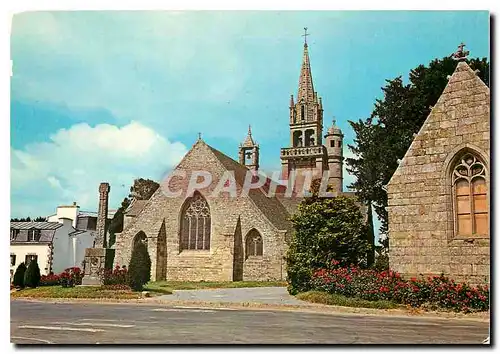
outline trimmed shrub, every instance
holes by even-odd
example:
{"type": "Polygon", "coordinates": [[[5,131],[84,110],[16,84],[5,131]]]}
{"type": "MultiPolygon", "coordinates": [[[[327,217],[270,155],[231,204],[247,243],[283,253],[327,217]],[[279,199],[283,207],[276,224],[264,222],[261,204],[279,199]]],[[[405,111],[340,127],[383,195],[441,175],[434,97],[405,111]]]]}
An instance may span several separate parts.
{"type": "Polygon", "coordinates": [[[132,252],[131,259],[129,264],[128,279],[128,285],[135,291],[142,291],[144,286],[150,279],[151,265],[151,261],[147,249],[146,245],[142,242],[138,242],[135,246],[132,252]]]}
{"type": "Polygon", "coordinates": [[[24,275],[24,283],[26,287],[36,288],[40,283],[41,278],[40,271],[38,264],[36,260],[31,260],[24,275]]]}
{"type": "Polygon", "coordinates": [[[14,274],[13,280],[13,284],[15,287],[24,288],[25,284],[24,282],[24,278],[26,270],[26,266],[23,261],[17,268],[14,274]]]}
{"type": "Polygon", "coordinates": [[[398,273],[391,270],[379,272],[372,269],[361,269],[355,266],[344,267],[340,265],[338,261],[333,261],[330,269],[320,269],[314,272],[311,283],[313,289],[330,293],[372,301],[386,300],[401,304],[434,310],[439,309],[446,309],[461,312],[484,311],[489,309],[489,290],[487,286],[472,287],[464,283],[459,284],[443,275],[417,279],[404,280],[398,273]]]}

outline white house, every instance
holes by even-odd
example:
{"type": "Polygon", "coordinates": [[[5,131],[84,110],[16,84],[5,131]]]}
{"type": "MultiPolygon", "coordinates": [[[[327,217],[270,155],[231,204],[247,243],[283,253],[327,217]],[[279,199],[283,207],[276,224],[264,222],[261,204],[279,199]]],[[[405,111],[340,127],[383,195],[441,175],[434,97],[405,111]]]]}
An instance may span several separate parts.
{"type": "MultiPolygon", "coordinates": [[[[10,271],[12,276],[19,264],[23,262],[28,265],[31,260],[36,259],[42,276],[52,272],[56,274],[67,268],[76,266],[82,268],[82,264],[85,254],[85,249],[93,247],[97,222],[97,213],[81,211],[76,202],[68,206],[58,206],[56,214],[48,216],[46,222],[11,222],[10,237],[10,244],[11,260],[10,271]]],[[[113,218],[114,210],[107,213],[109,218],[113,218]]]]}
{"type": "Polygon", "coordinates": [[[77,266],[81,267],[81,263],[83,260],[85,248],[92,247],[94,238],[93,231],[79,231],[72,226],[72,220],[67,218],[61,218],[59,222],[11,222],[10,227],[10,254],[11,260],[10,267],[12,275],[19,264],[23,262],[27,265],[33,260],[36,260],[39,266],[41,274],[45,275],[51,272],[58,273],[69,267],[77,266]]]}

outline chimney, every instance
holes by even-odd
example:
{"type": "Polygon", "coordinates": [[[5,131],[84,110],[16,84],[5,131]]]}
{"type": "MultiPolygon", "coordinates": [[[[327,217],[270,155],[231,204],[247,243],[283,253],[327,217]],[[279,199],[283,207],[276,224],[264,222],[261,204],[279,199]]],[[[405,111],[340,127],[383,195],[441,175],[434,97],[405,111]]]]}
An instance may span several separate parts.
{"type": "Polygon", "coordinates": [[[68,227],[72,226],[73,220],[69,218],[65,217],[61,217],[60,219],[59,217],[59,223],[61,223],[64,225],[62,226],[68,227]]]}
{"type": "Polygon", "coordinates": [[[109,183],[102,182],[99,187],[99,202],[97,223],[96,232],[95,244],[94,248],[106,248],[107,246],[106,234],[107,230],[108,201],[110,188],[109,183]]]}

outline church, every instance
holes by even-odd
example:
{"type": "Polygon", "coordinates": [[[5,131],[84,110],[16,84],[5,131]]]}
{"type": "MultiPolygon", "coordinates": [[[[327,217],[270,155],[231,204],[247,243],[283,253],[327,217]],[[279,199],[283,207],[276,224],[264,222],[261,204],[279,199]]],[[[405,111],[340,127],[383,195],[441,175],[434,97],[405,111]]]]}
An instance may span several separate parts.
{"type": "MultiPolygon", "coordinates": [[[[268,177],[260,187],[243,192],[248,174],[257,178],[259,171],[259,149],[249,128],[248,135],[239,148],[237,162],[199,138],[150,199],[146,201],[134,200],[126,213],[123,231],[116,236],[114,265],[128,265],[134,245],[138,242],[146,243],[152,264],[151,280],[205,281],[282,280],[286,279],[286,266],[284,258],[292,231],[290,217],[295,211],[302,198],[300,194],[294,193],[288,195],[283,185],[278,185],[271,194],[273,182],[268,177]],[[210,175],[211,180],[202,187],[183,194],[191,181],[199,182],[198,170],[210,175]],[[226,182],[234,184],[237,193],[213,193],[227,186],[226,182]]],[[[329,190],[334,195],[352,195],[343,191],[343,133],[334,123],[323,136],[323,109],[322,100],[314,89],[307,40],[305,40],[296,99],[291,95],[289,109],[290,145],[281,149],[281,181],[288,181],[295,191],[308,185],[303,177],[309,175],[313,179],[327,176],[329,190]]]]}

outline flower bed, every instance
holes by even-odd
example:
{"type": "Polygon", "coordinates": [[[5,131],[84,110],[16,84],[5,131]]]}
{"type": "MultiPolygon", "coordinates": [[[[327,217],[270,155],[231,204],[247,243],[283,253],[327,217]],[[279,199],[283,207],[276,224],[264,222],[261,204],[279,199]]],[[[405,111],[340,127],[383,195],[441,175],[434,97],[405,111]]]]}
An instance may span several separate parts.
{"type": "Polygon", "coordinates": [[[118,284],[123,285],[128,285],[127,281],[128,271],[126,266],[121,267],[117,265],[114,269],[104,269],[100,275],[102,285],[114,285],[118,284]]]}
{"type": "Polygon", "coordinates": [[[75,285],[82,285],[83,273],[79,267],[71,267],[66,269],[60,274],[55,274],[51,273],[47,275],[42,275],[40,281],[40,286],[52,286],[61,285],[64,287],[71,287],[75,285]]]}
{"type": "Polygon", "coordinates": [[[355,266],[345,267],[339,267],[337,261],[333,261],[331,269],[320,269],[313,274],[311,285],[312,290],[318,290],[333,294],[338,294],[349,297],[355,297],[369,301],[386,300],[414,307],[423,307],[429,309],[446,309],[460,312],[485,311],[489,309],[489,290],[487,286],[472,287],[464,283],[457,283],[443,275],[417,279],[403,280],[399,274],[391,270],[380,272],[373,270],[361,269],[355,266]]]}

